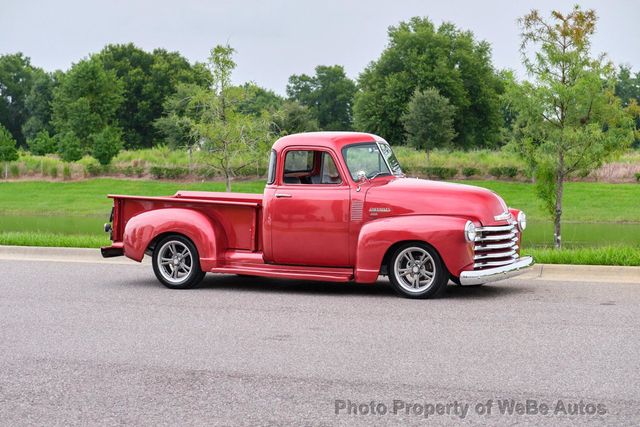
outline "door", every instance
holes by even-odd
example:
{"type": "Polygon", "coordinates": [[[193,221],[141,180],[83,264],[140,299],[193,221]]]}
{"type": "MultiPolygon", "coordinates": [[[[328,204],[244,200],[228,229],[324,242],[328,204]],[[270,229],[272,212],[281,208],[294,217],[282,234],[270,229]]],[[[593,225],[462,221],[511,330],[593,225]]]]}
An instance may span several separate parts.
{"type": "Polygon", "coordinates": [[[280,183],[275,189],[270,202],[271,232],[271,244],[273,260],[280,264],[337,267],[349,267],[349,225],[350,189],[336,166],[335,160],[330,152],[319,150],[292,150],[286,152],[280,183]]]}

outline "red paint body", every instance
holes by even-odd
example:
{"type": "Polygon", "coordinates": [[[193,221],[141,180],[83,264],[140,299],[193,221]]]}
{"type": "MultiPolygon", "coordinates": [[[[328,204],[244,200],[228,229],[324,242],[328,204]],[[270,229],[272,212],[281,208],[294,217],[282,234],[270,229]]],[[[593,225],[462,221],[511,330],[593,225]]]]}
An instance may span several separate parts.
{"type": "Polygon", "coordinates": [[[121,251],[129,258],[139,261],[152,250],[156,241],[168,233],[182,234],[192,240],[198,250],[202,269],[209,272],[330,281],[353,281],[372,284],[384,270],[384,263],[395,245],[408,241],[420,241],[429,244],[439,253],[451,275],[458,277],[460,272],[474,269],[474,244],[465,240],[464,225],[469,220],[479,227],[507,225],[514,222],[519,210],[511,209],[509,218],[495,220],[507,210],[503,201],[491,191],[477,187],[393,176],[380,176],[370,180],[354,181],[342,156],[342,148],[351,144],[380,141],[379,137],[363,133],[337,132],[321,132],[286,136],[272,146],[277,158],[274,183],[266,186],[264,195],[181,191],[170,197],[143,197],[110,195],[114,200],[112,235],[113,246],[104,250],[121,251]],[[342,180],[340,184],[289,184],[284,182],[284,160],[287,152],[296,148],[326,152],[334,161],[342,180]],[[285,194],[287,198],[277,198],[276,194],[285,194]]]}

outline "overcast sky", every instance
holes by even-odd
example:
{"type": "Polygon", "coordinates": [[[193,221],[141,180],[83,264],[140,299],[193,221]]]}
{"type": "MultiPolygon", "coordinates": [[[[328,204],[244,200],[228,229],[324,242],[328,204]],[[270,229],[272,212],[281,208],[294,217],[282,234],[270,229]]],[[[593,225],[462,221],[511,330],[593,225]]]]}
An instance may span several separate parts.
{"type": "MultiPolygon", "coordinates": [[[[238,65],[234,77],[236,83],[251,81],[284,94],[288,75],[312,72],[316,65],[343,64],[349,76],[355,79],[369,62],[377,58],[387,43],[387,28],[413,16],[427,16],[436,23],[451,21],[461,28],[471,30],[477,38],[487,40],[492,46],[494,65],[498,68],[511,68],[523,76],[518,49],[519,35],[516,19],[535,7],[547,15],[553,7],[568,11],[576,1],[547,0],[541,1],[442,0],[438,1],[414,0],[318,0],[232,1],[210,0],[105,0],[101,1],[79,0],[35,1],[31,0],[0,0],[0,54],[20,51],[31,58],[33,64],[47,70],[68,69],[71,64],[111,43],[132,42],[148,51],[158,47],[179,51],[192,61],[203,61],[213,45],[229,42],[237,51],[235,59],[238,65]]],[[[595,8],[600,19],[593,45],[594,52],[607,52],[615,64],[629,64],[636,70],[640,69],[640,2],[636,0],[580,1],[583,8],[595,8]]]]}

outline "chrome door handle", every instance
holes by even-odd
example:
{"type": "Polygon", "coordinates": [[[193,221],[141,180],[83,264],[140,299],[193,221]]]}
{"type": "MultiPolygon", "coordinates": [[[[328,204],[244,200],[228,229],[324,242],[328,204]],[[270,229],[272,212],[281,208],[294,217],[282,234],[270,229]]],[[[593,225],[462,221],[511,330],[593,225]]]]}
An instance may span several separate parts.
{"type": "Polygon", "coordinates": [[[275,196],[277,198],[291,198],[292,196],[291,194],[283,193],[276,193],[275,196]]]}

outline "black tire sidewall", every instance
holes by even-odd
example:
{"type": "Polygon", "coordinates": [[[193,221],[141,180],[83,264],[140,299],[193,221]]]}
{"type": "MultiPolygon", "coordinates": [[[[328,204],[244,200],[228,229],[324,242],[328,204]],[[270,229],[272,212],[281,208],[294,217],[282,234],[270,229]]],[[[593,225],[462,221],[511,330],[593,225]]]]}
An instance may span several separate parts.
{"type": "Polygon", "coordinates": [[[449,273],[436,250],[428,244],[421,242],[409,242],[398,247],[394,252],[389,261],[388,269],[390,282],[394,290],[400,295],[407,298],[420,299],[434,298],[440,296],[446,287],[449,279],[449,273]],[[418,247],[427,251],[433,259],[435,271],[435,276],[433,285],[429,288],[419,293],[411,293],[405,290],[398,282],[395,276],[394,266],[396,259],[401,252],[410,247],[418,247]]]}
{"type": "Polygon", "coordinates": [[[188,289],[192,288],[201,282],[205,274],[201,269],[199,261],[199,254],[195,246],[190,239],[184,236],[175,234],[177,235],[169,235],[161,239],[155,246],[152,258],[152,264],[154,272],[158,280],[166,287],[172,289],[188,289]],[[192,269],[188,278],[186,281],[180,284],[176,284],[166,281],[159,269],[158,259],[160,255],[159,250],[167,241],[178,241],[188,247],[192,255],[192,269]]]}

